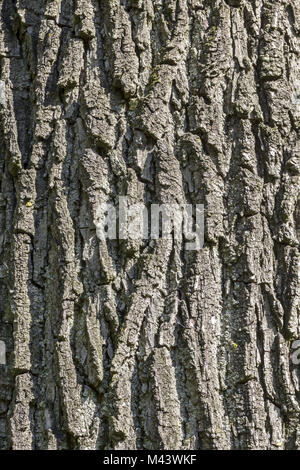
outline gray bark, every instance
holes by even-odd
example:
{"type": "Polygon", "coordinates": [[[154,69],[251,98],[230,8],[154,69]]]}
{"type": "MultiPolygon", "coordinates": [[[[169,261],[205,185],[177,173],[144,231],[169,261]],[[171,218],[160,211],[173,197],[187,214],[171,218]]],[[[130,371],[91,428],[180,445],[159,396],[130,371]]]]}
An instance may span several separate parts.
{"type": "Polygon", "coordinates": [[[0,339],[6,346],[6,365],[0,363],[0,449],[300,449],[300,368],[291,361],[292,342],[300,337],[297,304],[299,285],[297,226],[299,177],[300,85],[300,6],[298,0],[0,0],[0,190],[0,339]],[[174,240],[101,242],[96,235],[94,220],[98,204],[105,201],[113,202],[120,195],[127,195],[131,202],[205,204],[205,245],[200,251],[188,252],[174,240]]]}

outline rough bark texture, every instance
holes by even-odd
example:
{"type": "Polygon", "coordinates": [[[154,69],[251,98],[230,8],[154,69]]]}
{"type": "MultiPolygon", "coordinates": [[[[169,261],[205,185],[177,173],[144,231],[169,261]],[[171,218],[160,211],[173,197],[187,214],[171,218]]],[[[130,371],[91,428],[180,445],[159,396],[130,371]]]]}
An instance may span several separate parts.
{"type": "Polygon", "coordinates": [[[298,285],[297,198],[299,184],[300,78],[300,5],[298,0],[0,0],[0,163],[1,167],[0,224],[0,338],[7,347],[7,365],[0,365],[0,449],[300,449],[300,368],[291,362],[291,341],[300,337],[300,327],[297,309],[298,285]],[[205,204],[205,247],[198,252],[185,252],[181,243],[170,240],[99,242],[94,223],[98,203],[113,200],[126,194],[131,202],[205,204]]]}

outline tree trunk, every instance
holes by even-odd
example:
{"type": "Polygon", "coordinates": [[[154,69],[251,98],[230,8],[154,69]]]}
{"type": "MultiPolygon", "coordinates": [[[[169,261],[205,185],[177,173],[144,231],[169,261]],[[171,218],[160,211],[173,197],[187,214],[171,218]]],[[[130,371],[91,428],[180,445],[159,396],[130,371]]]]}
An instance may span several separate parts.
{"type": "Polygon", "coordinates": [[[297,307],[299,294],[297,229],[300,143],[300,4],[295,0],[0,0],[0,161],[1,169],[0,218],[0,338],[3,350],[0,368],[0,449],[300,449],[300,366],[291,358],[300,329],[297,307]],[[205,204],[205,242],[202,249],[188,252],[179,240],[100,240],[96,233],[95,218],[99,203],[114,203],[119,196],[126,196],[131,203],[205,204]]]}

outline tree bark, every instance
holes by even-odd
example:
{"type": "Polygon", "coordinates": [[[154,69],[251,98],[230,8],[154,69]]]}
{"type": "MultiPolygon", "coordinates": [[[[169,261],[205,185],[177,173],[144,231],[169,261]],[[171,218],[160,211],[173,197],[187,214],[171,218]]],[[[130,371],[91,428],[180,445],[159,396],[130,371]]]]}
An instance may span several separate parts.
{"type": "Polygon", "coordinates": [[[300,338],[297,305],[299,294],[299,215],[300,47],[300,6],[298,0],[0,0],[0,184],[0,339],[6,347],[6,364],[0,365],[0,449],[300,449],[300,367],[291,360],[293,342],[300,338]],[[187,251],[177,240],[98,240],[95,225],[97,206],[126,195],[131,203],[205,204],[205,245],[200,251],[187,251]]]}

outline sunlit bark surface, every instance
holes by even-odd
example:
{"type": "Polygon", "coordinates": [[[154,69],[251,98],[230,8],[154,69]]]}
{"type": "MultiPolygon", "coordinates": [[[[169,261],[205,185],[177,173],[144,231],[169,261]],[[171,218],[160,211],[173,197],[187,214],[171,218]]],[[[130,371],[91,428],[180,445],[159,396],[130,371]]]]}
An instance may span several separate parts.
{"type": "Polygon", "coordinates": [[[6,346],[6,364],[0,364],[0,449],[300,449],[300,367],[291,360],[293,342],[300,338],[297,299],[299,292],[299,266],[297,232],[300,140],[300,3],[295,0],[0,0],[0,339],[6,346]],[[200,251],[186,251],[179,240],[121,240],[102,242],[96,237],[95,216],[99,203],[114,202],[124,194],[131,203],[205,204],[205,245],[200,251]]]}

